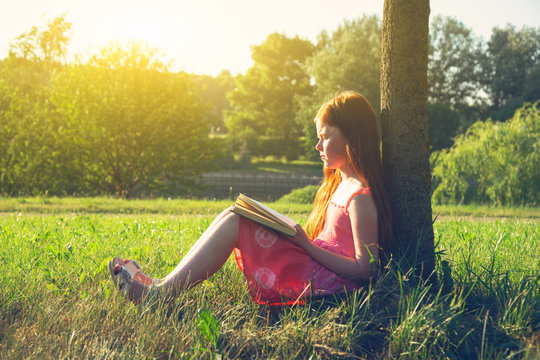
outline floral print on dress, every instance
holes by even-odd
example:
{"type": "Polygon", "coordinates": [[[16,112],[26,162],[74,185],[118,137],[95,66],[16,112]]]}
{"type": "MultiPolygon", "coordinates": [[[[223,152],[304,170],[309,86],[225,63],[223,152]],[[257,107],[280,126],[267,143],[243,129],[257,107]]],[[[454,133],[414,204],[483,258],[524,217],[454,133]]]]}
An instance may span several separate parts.
{"type": "Polygon", "coordinates": [[[264,227],[260,226],[255,232],[255,239],[258,244],[262,247],[264,248],[268,248],[272,246],[276,241],[278,237],[277,234],[264,227]]]}
{"type": "Polygon", "coordinates": [[[273,271],[268,268],[259,268],[255,273],[255,279],[260,286],[264,289],[269,289],[273,288],[274,284],[275,284],[276,276],[273,271]]]}

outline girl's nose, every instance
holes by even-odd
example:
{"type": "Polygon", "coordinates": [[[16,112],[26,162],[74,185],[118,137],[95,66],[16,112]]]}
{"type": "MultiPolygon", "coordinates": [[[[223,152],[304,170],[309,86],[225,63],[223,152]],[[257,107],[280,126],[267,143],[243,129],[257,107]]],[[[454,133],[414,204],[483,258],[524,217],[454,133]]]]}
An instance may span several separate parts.
{"type": "Polygon", "coordinates": [[[321,139],[319,139],[315,147],[317,151],[322,151],[322,148],[321,139]]]}

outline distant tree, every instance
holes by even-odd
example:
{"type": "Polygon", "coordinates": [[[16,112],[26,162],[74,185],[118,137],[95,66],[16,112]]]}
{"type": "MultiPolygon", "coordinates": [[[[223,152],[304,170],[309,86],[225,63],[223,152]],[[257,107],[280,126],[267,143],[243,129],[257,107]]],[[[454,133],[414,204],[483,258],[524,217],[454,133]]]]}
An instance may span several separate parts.
{"type": "Polygon", "coordinates": [[[62,148],[63,127],[55,115],[54,109],[48,101],[50,90],[50,80],[54,73],[61,70],[69,42],[71,25],[63,16],[49,22],[44,29],[34,27],[11,42],[9,56],[0,62],[0,192],[12,195],[24,194],[69,193],[74,189],[67,184],[73,179],[65,172],[58,171],[63,167],[68,168],[68,160],[71,155],[62,148]]]}
{"type": "Polygon", "coordinates": [[[430,41],[428,61],[428,81],[429,87],[428,100],[433,104],[447,104],[457,111],[468,107],[473,103],[484,100],[480,97],[482,88],[482,72],[480,66],[482,47],[481,40],[474,37],[470,28],[454,18],[448,17],[436,16],[431,23],[430,30],[430,41]]]}
{"type": "Polygon", "coordinates": [[[182,73],[174,74],[169,72],[158,56],[156,51],[135,43],[123,48],[115,44],[105,48],[90,60],[88,65],[71,66],[54,78],[54,93],[51,100],[77,136],[73,141],[79,149],[78,153],[85,168],[86,180],[106,192],[113,188],[118,196],[131,197],[140,189],[165,189],[174,184],[189,185],[194,176],[207,169],[210,160],[216,155],[209,136],[208,108],[203,104],[187,74],[182,73]]]}
{"type": "Polygon", "coordinates": [[[234,89],[235,85],[235,80],[229,71],[225,70],[215,77],[208,75],[192,75],[194,83],[197,87],[199,89],[201,98],[210,105],[209,118],[210,116],[210,124],[214,133],[226,133],[226,128],[223,117],[223,113],[231,109],[230,103],[226,97],[226,94],[234,89]]]}
{"type": "Polygon", "coordinates": [[[292,38],[276,33],[269,35],[262,44],[252,47],[252,58],[255,64],[248,69],[245,75],[239,75],[236,80],[236,88],[228,95],[233,109],[226,113],[225,120],[229,134],[238,150],[244,141],[250,146],[250,150],[253,155],[271,154],[291,158],[295,158],[298,154],[300,143],[299,139],[302,130],[295,120],[295,115],[298,108],[297,97],[308,94],[311,90],[310,79],[303,67],[304,63],[314,50],[314,46],[310,41],[301,39],[297,36],[292,38]],[[269,141],[258,144],[265,139],[269,141]]]}
{"type": "Polygon", "coordinates": [[[54,62],[59,63],[64,61],[68,46],[71,39],[69,34],[73,25],[66,20],[66,15],[55,18],[49,22],[46,29],[40,29],[35,25],[28,31],[17,37],[10,45],[10,55],[32,61],[54,62]]]}
{"type": "Polygon", "coordinates": [[[483,64],[484,72],[484,80],[491,100],[492,110],[491,115],[498,120],[502,120],[510,118],[515,110],[523,104],[524,86],[528,77],[540,62],[540,28],[524,27],[518,31],[513,25],[508,25],[504,28],[494,28],[487,46],[487,53],[483,64]]]}
{"type": "Polygon", "coordinates": [[[381,20],[375,15],[369,16],[365,15],[357,19],[350,21],[345,21],[334,31],[330,37],[324,32],[320,35],[315,54],[306,63],[309,74],[315,79],[317,103],[321,103],[329,97],[334,96],[339,90],[355,90],[365,95],[372,104],[378,109],[380,96],[379,95],[381,35],[381,20]]]}
{"type": "Polygon", "coordinates": [[[534,102],[540,99],[540,62],[538,62],[531,70],[527,75],[525,82],[523,86],[523,93],[522,97],[525,102],[534,102]]]}
{"type": "Polygon", "coordinates": [[[409,255],[418,249],[424,276],[429,276],[434,269],[434,239],[432,223],[431,194],[431,175],[430,171],[427,108],[428,85],[427,83],[429,0],[385,0],[383,14],[382,43],[381,92],[382,144],[383,167],[389,188],[389,194],[394,207],[394,232],[400,251],[409,250],[409,255]]]}
{"type": "Polygon", "coordinates": [[[381,33],[381,20],[375,15],[369,16],[365,15],[351,21],[345,21],[329,36],[325,30],[319,35],[316,52],[306,61],[306,68],[315,85],[315,90],[307,96],[299,98],[300,107],[297,116],[299,123],[304,124],[305,132],[305,153],[308,158],[318,159],[318,155],[314,148],[316,136],[313,119],[320,105],[341,90],[354,90],[364,94],[378,111],[380,100],[379,92],[381,33]]]}

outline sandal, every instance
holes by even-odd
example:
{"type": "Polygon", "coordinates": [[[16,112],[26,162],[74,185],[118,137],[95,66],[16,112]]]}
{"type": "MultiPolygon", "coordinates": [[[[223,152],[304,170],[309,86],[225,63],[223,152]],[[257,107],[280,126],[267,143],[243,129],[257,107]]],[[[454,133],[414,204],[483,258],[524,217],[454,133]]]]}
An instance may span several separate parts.
{"type": "Polygon", "coordinates": [[[123,260],[115,256],[111,261],[108,261],[108,266],[111,277],[115,285],[123,296],[137,305],[143,301],[149,300],[156,297],[158,292],[156,286],[159,282],[159,279],[152,279],[143,273],[141,268],[137,262],[133,260],[123,260]]]}

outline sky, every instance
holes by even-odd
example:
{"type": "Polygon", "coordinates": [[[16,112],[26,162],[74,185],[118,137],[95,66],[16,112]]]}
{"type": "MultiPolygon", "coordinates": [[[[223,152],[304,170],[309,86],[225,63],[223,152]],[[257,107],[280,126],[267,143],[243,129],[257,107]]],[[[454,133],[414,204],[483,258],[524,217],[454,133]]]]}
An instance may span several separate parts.
{"type": "MultiPolygon", "coordinates": [[[[167,60],[172,60],[175,69],[198,74],[218,75],[224,68],[235,74],[245,72],[252,64],[250,46],[262,43],[270,33],[277,32],[290,36],[298,35],[315,43],[318,35],[323,29],[330,33],[346,20],[351,20],[362,16],[375,14],[382,18],[384,0],[57,0],[0,0],[0,59],[7,57],[10,43],[18,36],[34,27],[43,28],[55,17],[66,15],[66,20],[72,23],[70,51],[83,57],[96,53],[104,46],[114,41],[125,42],[132,40],[142,40],[159,49],[167,60]]],[[[503,27],[510,23],[520,29],[523,25],[540,27],[540,0],[430,0],[431,20],[435,15],[453,16],[472,29],[474,34],[488,40],[493,27],[503,27]]]]}

